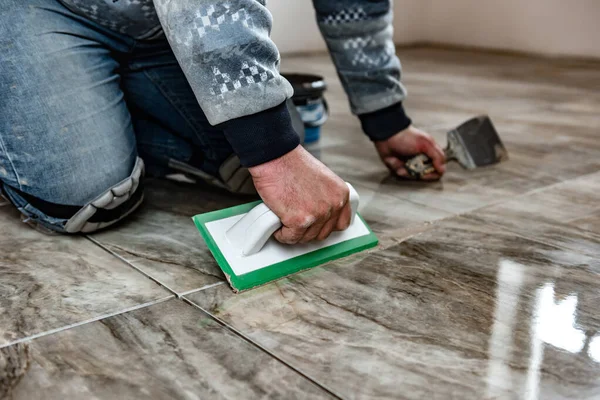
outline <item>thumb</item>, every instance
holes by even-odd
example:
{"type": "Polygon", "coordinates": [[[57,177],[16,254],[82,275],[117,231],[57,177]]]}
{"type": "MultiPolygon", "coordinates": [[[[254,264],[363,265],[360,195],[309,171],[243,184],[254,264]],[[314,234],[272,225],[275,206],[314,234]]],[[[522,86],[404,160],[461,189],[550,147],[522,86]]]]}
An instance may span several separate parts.
{"type": "Polygon", "coordinates": [[[385,164],[391,171],[391,172],[399,176],[404,177],[408,177],[409,175],[404,165],[404,161],[403,161],[396,157],[390,156],[383,158],[384,165],[385,164]]]}

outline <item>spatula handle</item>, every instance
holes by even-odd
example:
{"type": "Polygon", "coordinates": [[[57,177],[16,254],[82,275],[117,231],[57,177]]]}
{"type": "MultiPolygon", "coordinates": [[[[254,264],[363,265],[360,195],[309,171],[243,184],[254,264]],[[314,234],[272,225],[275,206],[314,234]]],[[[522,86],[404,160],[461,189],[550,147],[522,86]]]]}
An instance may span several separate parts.
{"type": "MultiPolygon", "coordinates": [[[[282,224],[276,214],[272,211],[263,202],[255,207],[237,222],[226,232],[226,236],[230,244],[240,250],[241,256],[248,256],[259,252],[274,232],[281,228],[282,224]]],[[[352,211],[351,222],[353,222],[359,206],[359,196],[355,189],[350,184],[346,182],[350,192],[349,197],[349,201],[352,211]]]]}
{"type": "Polygon", "coordinates": [[[405,162],[405,168],[412,179],[422,179],[425,175],[433,173],[436,171],[431,159],[427,155],[423,154],[418,154],[418,155],[406,161],[405,162]]]}

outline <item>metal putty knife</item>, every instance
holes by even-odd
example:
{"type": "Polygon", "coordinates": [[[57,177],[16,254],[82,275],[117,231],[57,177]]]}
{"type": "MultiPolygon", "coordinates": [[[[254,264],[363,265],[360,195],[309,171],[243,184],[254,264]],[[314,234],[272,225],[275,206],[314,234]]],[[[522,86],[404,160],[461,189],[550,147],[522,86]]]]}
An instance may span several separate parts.
{"type": "MultiPolygon", "coordinates": [[[[465,169],[473,169],[484,166],[495,164],[508,159],[508,154],[489,116],[479,116],[469,120],[447,134],[448,147],[444,150],[447,161],[456,161],[465,169]]],[[[412,178],[419,179],[428,174],[435,172],[431,159],[424,154],[420,154],[405,162],[405,167],[412,178]]]]}

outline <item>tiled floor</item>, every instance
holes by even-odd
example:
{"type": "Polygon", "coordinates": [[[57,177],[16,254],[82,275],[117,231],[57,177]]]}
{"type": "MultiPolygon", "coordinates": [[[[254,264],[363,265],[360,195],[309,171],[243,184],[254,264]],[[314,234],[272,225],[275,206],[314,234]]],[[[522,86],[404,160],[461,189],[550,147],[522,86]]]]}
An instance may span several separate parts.
{"type": "Polygon", "coordinates": [[[600,63],[554,60],[438,49],[399,49],[410,94],[407,106],[416,123],[444,142],[444,132],[477,113],[490,113],[509,151],[511,160],[496,167],[467,172],[452,164],[441,183],[415,183],[391,179],[351,114],[329,59],[325,55],[285,59],[283,69],[319,73],[327,77],[332,115],[320,144],[309,149],[356,188],[361,196],[361,213],[381,239],[381,246],[241,294],[233,295],[190,219],[192,215],[247,202],[253,198],[234,197],[210,187],[165,181],[148,181],[145,207],[114,229],[87,237],[44,236],[21,223],[17,212],[7,205],[0,207],[0,399],[121,398],[262,398],[551,399],[600,398],[600,63]]]}

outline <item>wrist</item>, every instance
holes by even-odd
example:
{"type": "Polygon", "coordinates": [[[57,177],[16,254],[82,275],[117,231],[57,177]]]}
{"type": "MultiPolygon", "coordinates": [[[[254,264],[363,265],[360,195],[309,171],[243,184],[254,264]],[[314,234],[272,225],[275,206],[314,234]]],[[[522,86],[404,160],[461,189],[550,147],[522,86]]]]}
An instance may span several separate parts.
{"type": "Polygon", "coordinates": [[[373,142],[384,141],[398,133],[408,128],[412,122],[406,113],[401,102],[374,112],[359,115],[363,130],[373,142]]]}
{"type": "Polygon", "coordinates": [[[414,128],[412,124],[410,125],[404,129],[393,134],[387,138],[385,139],[377,140],[373,140],[373,142],[375,145],[380,144],[384,144],[388,142],[397,136],[406,132],[409,131],[414,128]]]}
{"type": "Polygon", "coordinates": [[[271,175],[275,174],[280,175],[285,168],[289,165],[291,159],[295,158],[301,150],[302,146],[297,146],[292,150],[285,154],[279,157],[261,164],[248,168],[251,175],[254,179],[260,178],[271,175]]]}
{"type": "Polygon", "coordinates": [[[277,106],[258,113],[229,120],[219,125],[233,149],[240,159],[242,166],[251,167],[271,161],[293,150],[300,143],[299,136],[294,130],[286,101],[277,106]]]}

